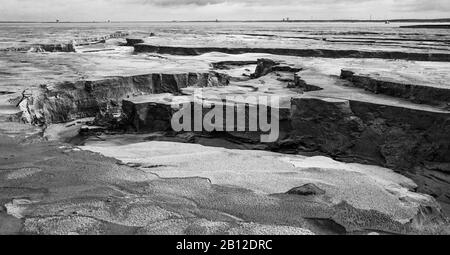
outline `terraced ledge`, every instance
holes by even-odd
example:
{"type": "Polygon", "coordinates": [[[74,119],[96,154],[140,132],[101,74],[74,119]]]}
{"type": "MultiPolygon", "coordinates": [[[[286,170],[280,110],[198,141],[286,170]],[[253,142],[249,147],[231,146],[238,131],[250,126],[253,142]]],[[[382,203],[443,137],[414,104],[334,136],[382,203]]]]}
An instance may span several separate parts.
{"type": "MultiPolygon", "coordinates": [[[[254,145],[261,149],[300,154],[307,152],[316,155],[327,155],[343,161],[375,164],[403,172],[437,171],[444,173],[450,173],[450,113],[429,111],[399,106],[353,100],[311,96],[306,94],[292,99],[290,106],[280,106],[279,122],[281,135],[278,141],[272,144],[259,144],[259,132],[248,132],[248,112],[250,108],[261,107],[244,102],[236,102],[240,107],[230,104],[235,112],[234,116],[246,116],[246,121],[239,125],[236,118],[232,127],[226,126],[227,130],[208,135],[212,137],[227,137],[240,143],[249,143],[248,148],[255,148],[254,145]]],[[[189,103],[194,105],[190,96],[174,96],[170,94],[148,95],[124,99],[122,111],[127,117],[124,121],[139,133],[149,133],[159,131],[166,131],[173,132],[171,125],[171,120],[174,113],[173,105],[189,103]]],[[[448,202],[450,193],[446,191],[429,187],[433,194],[448,202]]],[[[440,183],[450,184],[450,175],[440,178],[440,183]]],[[[223,105],[224,112],[228,105],[222,102],[211,102],[214,106],[223,105]]],[[[212,108],[203,106],[203,116],[212,108]]],[[[201,132],[192,135],[201,137],[201,132]]]]}
{"type": "Polygon", "coordinates": [[[67,122],[75,119],[89,117],[98,117],[99,114],[114,115],[120,115],[122,100],[128,97],[149,94],[165,93],[180,94],[182,88],[191,87],[203,87],[224,86],[228,85],[229,79],[227,75],[214,72],[207,72],[205,73],[154,73],[142,75],[114,77],[97,80],[84,80],[72,82],[66,82],[49,85],[41,85],[39,89],[32,91],[18,104],[22,111],[24,120],[27,122],[40,125],[67,122]]]}
{"type": "Polygon", "coordinates": [[[407,52],[385,51],[368,51],[346,50],[316,49],[294,49],[272,48],[237,48],[215,47],[192,47],[170,46],[161,46],[146,44],[137,44],[133,46],[136,53],[152,52],[151,53],[178,55],[199,55],[212,52],[220,52],[228,54],[261,53],[302,57],[340,58],[370,58],[393,59],[398,59],[420,61],[427,61],[450,62],[450,54],[442,53],[417,53],[407,52]]]}
{"type": "MultiPolygon", "coordinates": [[[[230,142],[239,144],[238,148],[269,150],[294,154],[325,155],[341,161],[374,164],[396,170],[426,185],[420,185],[423,191],[436,197],[446,203],[450,203],[450,194],[446,188],[450,182],[450,112],[431,106],[414,104],[405,100],[372,93],[350,86],[348,81],[335,77],[318,74],[307,70],[298,73],[296,77],[300,80],[299,85],[305,88],[312,87],[317,88],[312,90],[306,89],[304,94],[292,95],[292,100],[280,107],[280,139],[272,144],[260,144],[258,132],[247,132],[246,127],[240,129],[236,126],[228,130],[207,135],[213,139],[225,139],[230,142]]],[[[170,122],[174,112],[172,104],[190,103],[191,96],[175,96],[171,94],[163,95],[147,95],[125,99],[123,105],[123,112],[127,116],[126,123],[140,133],[149,133],[159,131],[172,131],[170,122]]],[[[205,135],[200,133],[190,133],[187,140],[180,134],[176,134],[177,138],[187,142],[203,140],[205,135]]],[[[234,116],[248,116],[247,111],[251,105],[247,102],[233,102],[241,105],[242,112],[234,116]]],[[[214,90],[214,95],[220,96],[220,90],[214,90]]],[[[203,107],[204,113],[211,109],[203,107]]],[[[215,105],[224,103],[219,100],[215,105]]]]}
{"type": "Polygon", "coordinates": [[[382,94],[406,99],[415,103],[434,105],[446,109],[450,109],[450,89],[442,88],[431,86],[408,84],[387,81],[374,78],[367,75],[360,75],[351,70],[341,70],[341,78],[350,81],[352,85],[369,91],[378,94],[382,94]]]}
{"type": "MultiPolygon", "coordinates": [[[[140,133],[146,133],[160,131],[172,131],[171,122],[172,118],[176,112],[180,110],[182,106],[190,105],[191,111],[196,107],[201,110],[203,119],[213,108],[221,109],[222,115],[228,118],[222,123],[215,123],[213,127],[204,127],[207,128],[221,127],[223,131],[233,135],[237,135],[242,138],[246,137],[249,140],[253,138],[259,141],[258,135],[264,133],[259,131],[249,132],[250,128],[250,121],[257,124],[257,119],[249,120],[250,116],[248,112],[252,111],[256,112],[262,107],[267,107],[268,119],[270,119],[271,106],[262,105],[254,102],[249,102],[243,98],[242,101],[229,101],[224,98],[220,100],[209,100],[205,98],[203,104],[194,101],[193,96],[175,96],[166,92],[166,94],[148,95],[130,98],[123,101],[123,114],[128,117],[123,121],[132,127],[133,129],[140,133]],[[229,121],[232,119],[232,126],[225,121],[229,121]],[[233,112],[232,117],[226,112],[233,112]]],[[[290,107],[278,106],[277,110],[279,113],[276,121],[273,116],[272,121],[278,122],[282,131],[286,131],[285,127],[289,125],[290,107]]],[[[191,122],[191,130],[195,129],[194,121],[191,122]]],[[[192,111],[190,115],[193,121],[195,113],[192,111]]],[[[183,119],[183,123],[188,120],[183,119]]],[[[258,126],[256,130],[261,130],[258,126]]]]}
{"type": "Polygon", "coordinates": [[[447,169],[441,169],[448,172],[450,149],[450,113],[442,113],[413,109],[406,107],[381,104],[356,100],[350,100],[304,96],[292,99],[292,123],[293,133],[302,143],[304,148],[313,146],[316,150],[320,150],[336,157],[358,157],[362,159],[371,159],[373,163],[395,169],[411,169],[434,162],[447,162],[447,169]]]}

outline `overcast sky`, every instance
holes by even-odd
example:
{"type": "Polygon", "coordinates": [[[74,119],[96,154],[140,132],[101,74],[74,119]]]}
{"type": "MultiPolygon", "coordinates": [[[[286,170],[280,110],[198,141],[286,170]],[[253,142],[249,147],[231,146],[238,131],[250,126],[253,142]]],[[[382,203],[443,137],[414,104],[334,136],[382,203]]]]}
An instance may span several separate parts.
{"type": "Polygon", "coordinates": [[[65,21],[100,21],[104,20],[121,21],[209,20],[214,19],[231,20],[281,19],[286,16],[295,19],[369,19],[371,15],[375,19],[402,18],[450,18],[450,0],[0,0],[0,20],[47,21],[58,19],[65,21]]]}

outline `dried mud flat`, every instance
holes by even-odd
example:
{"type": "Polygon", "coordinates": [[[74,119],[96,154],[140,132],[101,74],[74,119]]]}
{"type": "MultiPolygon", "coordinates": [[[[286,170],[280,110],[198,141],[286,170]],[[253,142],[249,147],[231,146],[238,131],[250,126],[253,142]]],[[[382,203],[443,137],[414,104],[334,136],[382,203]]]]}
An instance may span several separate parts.
{"type": "Polygon", "coordinates": [[[251,34],[208,27],[208,33],[165,30],[143,36],[142,32],[116,33],[82,40],[69,47],[41,46],[37,52],[26,45],[0,53],[1,68],[0,99],[0,234],[279,234],[300,235],[323,234],[449,234],[448,212],[450,199],[450,110],[448,42],[440,30],[420,37],[406,31],[401,40],[393,33],[343,31],[337,34],[320,30],[283,32],[275,29],[251,34]],[[231,103],[251,108],[260,106],[246,100],[246,96],[280,96],[280,135],[276,142],[265,144],[259,142],[259,133],[241,132],[174,132],[170,126],[174,102],[194,103],[191,96],[200,89],[203,99],[219,106],[227,96],[242,96],[231,103]]]}
{"type": "Polygon", "coordinates": [[[3,205],[1,215],[1,233],[6,234],[249,234],[317,234],[376,233],[397,234],[415,233],[436,234],[446,233],[445,220],[438,210],[438,204],[428,196],[413,192],[416,186],[411,180],[380,167],[352,164],[348,165],[323,157],[288,156],[269,152],[232,150],[166,142],[147,142],[114,147],[118,152],[109,149],[114,145],[81,148],[88,151],[51,142],[23,142],[19,145],[16,139],[2,137],[1,201],[3,205]],[[102,151],[102,148],[123,161],[105,157],[88,150],[102,151]],[[297,185],[302,188],[296,191],[289,191],[297,185]]]}

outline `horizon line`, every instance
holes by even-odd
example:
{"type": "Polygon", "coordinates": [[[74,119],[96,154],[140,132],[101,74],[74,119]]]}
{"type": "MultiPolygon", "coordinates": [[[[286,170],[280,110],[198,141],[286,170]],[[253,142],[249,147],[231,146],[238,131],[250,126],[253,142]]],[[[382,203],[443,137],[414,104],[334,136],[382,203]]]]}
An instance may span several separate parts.
{"type": "Polygon", "coordinates": [[[450,22],[450,18],[434,18],[428,19],[424,18],[420,18],[410,19],[407,18],[403,19],[304,19],[282,20],[222,20],[218,19],[206,20],[147,20],[149,21],[141,20],[134,20],[136,21],[128,20],[115,21],[109,20],[77,21],[63,21],[59,20],[51,21],[18,21],[10,20],[0,21],[0,23],[66,23],[165,23],[169,22],[176,23],[187,23],[191,22],[196,23],[223,22],[269,22],[290,23],[294,23],[329,22],[348,22],[346,23],[355,22],[372,22],[376,23],[381,22],[443,22],[450,22]]]}

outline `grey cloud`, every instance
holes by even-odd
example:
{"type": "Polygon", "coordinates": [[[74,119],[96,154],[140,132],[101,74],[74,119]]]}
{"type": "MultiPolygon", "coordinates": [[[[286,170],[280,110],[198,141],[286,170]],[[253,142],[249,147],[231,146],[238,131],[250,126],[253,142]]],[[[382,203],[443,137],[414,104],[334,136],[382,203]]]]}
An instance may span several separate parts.
{"type": "Polygon", "coordinates": [[[396,10],[407,12],[417,12],[438,11],[450,11],[450,1],[448,0],[403,0],[401,1],[397,0],[396,3],[396,10]]]}
{"type": "Polygon", "coordinates": [[[179,6],[188,5],[203,6],[221,4],[228,3],[237,4],[241,4],[255,6],[266,6],[270,5],[274,6],[279,5],[299,5],[306,4],[310,5],[315,4],[320,4],[359,3],[364,2],[375,1],[377,0],[276,0],[278,1],[270,0],[132,0],[129,2],[140,4],[146,4],[158,6],[179,6]]]}
{"type": "MultiPolygon", "coordinates": [[[[130,3],[151,5],[165,7],[188,6],[188,5],[195,6],[204,6],[222,4],[239,4],[247,6],[284,6],[288,5],[299,6],[324,6],[328,5],[331,7],[337,5],[353,5],[366,3],[370,2],[375,3],[384,1],[376,0],[118,0],[121,1],[127,1],[130,3]]],[[[394,0],[391,3],[391,10],[386,11],[391,11],[395,10],[403,12],[417,12],[440,11],[450,11],[450,0],[394,0]]]]}

